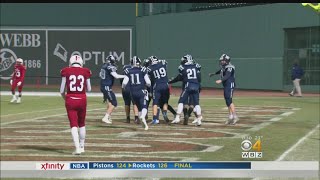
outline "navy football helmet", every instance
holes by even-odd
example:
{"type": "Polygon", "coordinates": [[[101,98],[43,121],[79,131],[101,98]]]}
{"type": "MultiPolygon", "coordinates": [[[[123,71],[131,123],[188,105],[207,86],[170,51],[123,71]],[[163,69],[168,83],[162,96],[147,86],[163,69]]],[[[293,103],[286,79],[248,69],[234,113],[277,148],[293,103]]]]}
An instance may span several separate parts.
{"type": "Polygon", "coordinates": [[[141,62],[140,58],[136,56],[134,56],[133,58],[132,56],[131,62],[130,60],[131,65],[136,66],[140,66],[141,62]]]}
{"type": "Polygon", "coordinates": [[[150,56],[148,59],[150,60],[152,64],[157,63],[158,62],[158,58],[155,56],[150,56]]]}
{"type": "Polygon", "coordinates": [[[192,64],[193,62],[193,57],[190,55],[188,54],[184,56],[181,58],[181,64],[187,64],[185,63],[192,64]]]}
{"type": "Polygon", "coordinates": [[[108,62],[112,64],[115,64],[116,60],[114,56],[113,55],[109,55],[109,57],[108,55],[106,59],[107,61],[108,62]]]}
{"type": "Polygon", "coordinates": [[[144,59],[143,64],[144,67],[146,67],[150,66],[151,62],[149,59],[144,59]]]}
{"type": "Polygon", "coordinates": [[[226,55],[228,54],[225,54],[221,55],[220,59],[219,57],[220,65],[222,65],[223,66],[229,64],[231,60],[230,56],[226,55]]]}

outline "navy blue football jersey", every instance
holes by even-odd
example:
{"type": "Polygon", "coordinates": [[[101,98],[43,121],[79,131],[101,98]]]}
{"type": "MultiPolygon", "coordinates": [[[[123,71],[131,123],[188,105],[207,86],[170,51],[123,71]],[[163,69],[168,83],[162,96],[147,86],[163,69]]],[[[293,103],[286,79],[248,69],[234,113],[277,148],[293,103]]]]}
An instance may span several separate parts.
{"type": "Polygon", "coordinates": [[[221,69],[221,73],[220,74],[223,85],[224,86],[229,86],[231,84],[235,84],[235,66],[230,63],[221,69]]]}
{"type": "Polygon", "coordinates": [[[104,64],[103,64],[101,69],[99,75],[101,79],[100,83],[102,87],[103,86],[112,86],[114,82],[114,77],[110,74],[113,72],[117,72],[117,67],[113,65],[110,63],[106,63],[104,64]]]}
{"type": "MultiPolygon", "coordinates": [[[[128,65],[124,65],[122,71],[123,69],[122,74],[123,75],[125,75],[125,70],[128,69],[132,68],[131,64],[126,64],[128,65]]],[[[120,80],[120,83],[121,85],[124,79],[122,77],[120,80]]],[[[128,91],[126,90],[130,90],[129,87],[131,86],[126,86],[125,90],[128,91]]]]}
{"type": "Polygon", "coordinates": [[[153,86],[154,83],[160,84],[161,83],[168,83],[167,70],[167,62],[164,60],[159,60],[159,62],[155,64],[150,65],[147,69],[149,75],[153,86]]]}
{"type": "Polygon", "coordinates": [[[195,83],[200,84],[201,80],[201,66],[198,64],[183,64],[185,65],[181,65],[177,68],[179,69],[179,74],[182,76],[183,80],[183,84],[190,83],[195,83]]]}
{"type": "Polygon", "coordinates": [[[130,86],[131,93],[133,93],[140,90],[145,89],[146,81],[145,83],[144,76],[145,76],[147,72],[145,67],[133,67],[124,70],[125,74],[129,79],[127,86],[130,86]]]}

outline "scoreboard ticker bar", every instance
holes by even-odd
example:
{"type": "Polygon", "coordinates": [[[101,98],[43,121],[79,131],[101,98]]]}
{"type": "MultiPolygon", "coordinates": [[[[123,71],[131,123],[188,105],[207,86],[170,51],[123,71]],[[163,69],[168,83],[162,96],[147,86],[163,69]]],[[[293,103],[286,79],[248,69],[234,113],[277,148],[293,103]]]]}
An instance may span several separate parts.
{"type": "Polygon", "coordinates": [[[165,162],[161,161],[157,162],[110,162],[94,161],[90,162],[82,161],[76,161],[72,162],[64,161],[1,161],[1,178],[103,178],[110,177],[125,178],[129,177],[142,178],[164,178],[168,177],[183,178],[235,178],[240,177],[244,178],[265,177],[303,177],[318,178],[319,166],[319,161],[253,161],[215,162],[165,162]]]}
{"type": "MultiPolygon", "coordinates": [[[[251,169],[251,163],[249,162],[89,162],[89,169],[251,169]]],[[[69,169],[77,169],[78,166],[71,165],[69,169]]]]}

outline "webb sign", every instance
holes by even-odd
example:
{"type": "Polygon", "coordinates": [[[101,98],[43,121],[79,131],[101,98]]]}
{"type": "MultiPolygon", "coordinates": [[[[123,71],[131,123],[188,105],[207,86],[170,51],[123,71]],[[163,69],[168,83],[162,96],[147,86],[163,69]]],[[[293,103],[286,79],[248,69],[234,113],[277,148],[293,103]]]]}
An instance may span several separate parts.
{"type": "MultiPolygon", "coordinates": [[[[94,77],[98,76],[101,66],[105,58],[110,54],[114,55],[118,61],[117,65],[122,65],[129,62],[129,60],[132,55],[132,29],[128,28],[110,29],[111,28],[99,29],[78,28],[70,29],[39,28],[35,29],[23,28],[19,29],[11,28],[1,28],[1,32],[0,36],[1,44],[0,55],[1,59],[0,66],[0,77],[2,80],[6,80],[10,79],[9,75],[12,73],[14,63],[17,57],[20,57],[25,60],[24,62],[28,69],[27,72],[27,76],[46,77],[42,79],[42,83],[51,84],[56,84],[60,82],[60,78],[47,78],[53,76],[55,77],[60,76],[60,71],[63,67],[68,66],[68,61],[71,56],[75,54],[82,56],[85,66],[91,69],[94,77]]],[[[29,83],[35,79],[30,78],[30,80],[26,79],[26,83],[29,83]]]]}
{"type": "MultiPolygon", "coordinates": [[[[39,76],[47,74],[46,73],[46,32],[41,30],[9,30],[1,29],[0,36],[1,45],[0,52],[0,76],[1,80],[8,80],[12,77],[9,76],[13,73],[13,68],[16,60],[19,56],[24,60],[24,64],[26,65],[28,70],[27,75],[39,76]]],[[[30,82],[32,81],[26,79],[26,83],[30,82]]]]}

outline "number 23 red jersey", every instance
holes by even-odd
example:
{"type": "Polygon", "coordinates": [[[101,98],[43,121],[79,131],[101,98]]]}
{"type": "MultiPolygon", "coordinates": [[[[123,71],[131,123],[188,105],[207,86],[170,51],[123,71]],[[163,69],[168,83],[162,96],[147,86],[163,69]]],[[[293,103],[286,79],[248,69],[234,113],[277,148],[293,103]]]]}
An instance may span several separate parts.
{"type": "Polygon", "coordinates": [[[62,77],[66,77],[66,80],[67,94],[75,94],[79,95],[82,94],[86,94],[87,83],[87,79],[89,79],[90,78],[92,74],[90,70],[91,69],[79,67],[66,67],[61,70],[61,75],[62,77]]]}

